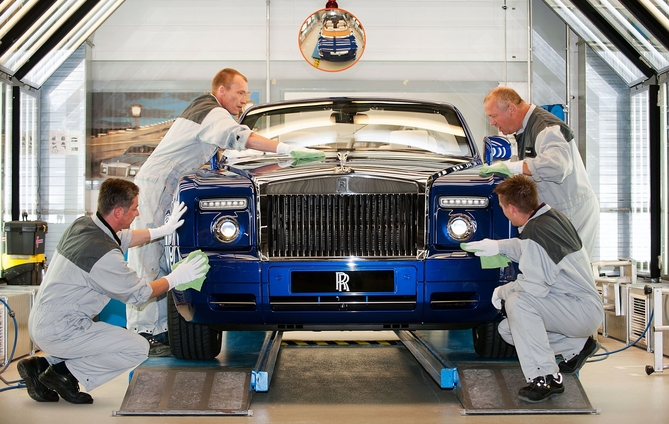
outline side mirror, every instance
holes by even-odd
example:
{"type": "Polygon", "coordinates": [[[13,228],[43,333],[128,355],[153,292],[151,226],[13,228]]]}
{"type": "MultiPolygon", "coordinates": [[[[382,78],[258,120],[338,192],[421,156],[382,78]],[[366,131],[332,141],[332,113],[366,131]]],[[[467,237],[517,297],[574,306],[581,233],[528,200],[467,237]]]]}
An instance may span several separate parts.
{"type": "Polygon", "coordinates": [[[507,138],[502,136],[484,136],[485,156],[485,161],[489,166],[495,159],[510,159],[512,155],[512,149],[511,144],[507,138]]]}

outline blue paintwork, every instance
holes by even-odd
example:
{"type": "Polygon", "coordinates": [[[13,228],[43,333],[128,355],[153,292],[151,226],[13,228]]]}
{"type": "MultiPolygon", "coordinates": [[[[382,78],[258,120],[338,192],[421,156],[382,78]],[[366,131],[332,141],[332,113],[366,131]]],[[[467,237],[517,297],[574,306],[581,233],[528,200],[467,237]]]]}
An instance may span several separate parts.
{"type": "Polygon", "coordinates": [[[350,36],[340,37],[327,37],[319,36],[317,43],[317,47],[318,53],[321,59],[335,62],[352,60],[356,57],[358,48],[356,40],[353,34],[348,35],[350,36]]]}
{"type": "Polygon", "coordinates": [[[484,138],[485,152],[485,162],[490,165],[496,160],[506,160],[511,158],[512,152],[511,144],[507,138],[502,136],[487,136],[484,138]]]}

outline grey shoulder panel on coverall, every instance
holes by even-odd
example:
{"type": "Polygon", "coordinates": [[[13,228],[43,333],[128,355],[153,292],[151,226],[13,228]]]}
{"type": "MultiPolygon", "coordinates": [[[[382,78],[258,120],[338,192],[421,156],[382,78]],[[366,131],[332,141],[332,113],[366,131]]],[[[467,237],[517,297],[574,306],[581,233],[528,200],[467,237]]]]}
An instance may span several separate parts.
{"type": "Polygon", "coordinates": [[[547,127],[556,126],[560,126],[560,131],[566,142],[574,140],[574,133],[564,122],[551,113],[537,106],[530,116],[523,132],[515,136],[518,147],[518,156],[521,161],[526,157],[533,157],[537,154],[535,146],[536,140],[536,136],[547,127]]]}
{"type": "Polygon", "coordinates": [[[220,106],[215,97],[210,94],[205,94],[192,101],[178,117],[189,120],[201,125],[205,118],[211,111],[213,109],[220,106]]]}
{"type": "Polygon", "coordinates": [[[555,209],[551,208],[536,219],[528,221],[520,236],[521,240],[528,239],[532,240],[541,246],[553,262],[557,265],[566,256],[579,250],[583,247],[580,237],[566,216],[555,209]]]}
{"type": "Polygon", "coordinates": [[[85,272],[89,273],[95,264],[106,254],[111,250],[116,249],[121,250],[120,246],[111,238],[106,236],[100,228],[93,224],[89,219],[83,217],[74,221],[72,225],[65,231],[56,248],[59,253],[85,272]],[[81,243],[84,239],[88,243],[81,243]]]}

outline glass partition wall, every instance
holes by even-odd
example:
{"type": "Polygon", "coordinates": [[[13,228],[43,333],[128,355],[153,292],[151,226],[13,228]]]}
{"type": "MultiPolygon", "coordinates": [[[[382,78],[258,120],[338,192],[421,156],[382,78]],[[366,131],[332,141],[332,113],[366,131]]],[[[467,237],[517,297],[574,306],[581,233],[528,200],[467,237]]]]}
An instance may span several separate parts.
{"type": "Polygon", "coordinates": [[[662,277],[666,279],[669,274],[669,170],[669,166],[668,162],[669,152],[669,98],[669,74],[666,74],[661,80],[659,93],[660,107],[660,118],[661,168],[662,172],[661,187],[661,244],[660,248],[661,252],[660,264],[662,277]]]}
{"type": "Polygon", "coordinates": [[[629,156],[630,165],[631,223],[630,241],[631,247],[631,255],[637,262],[637,272],[649,273],[650,251],[650,202],[651,198],[650,187],[650,147],[649,142],[650,138],[649,119],[649,93],[646,89],[633,93],[631,97],[631,114],[630,118],[631,136],[631,148],[629,156]]]}
{"type": "Polygon", "coordinates": [[[40,148],[38,129],[39,103],[38,99],[33,92],[28,92],[21,90],[20,130],[19,165],[19,207],[22,220],[35,220],[39,218],[39,212],[38,208],[39,202],[39,156],[40,148]]]}
{"type": "MultiPolygon", "coordinates": [[[[20,142],[18,151],[19,159],[18,181],[19,199],[19,219],[34,220],[39,218],[39,142],[38,131],[39,101],[35,92],[20,90],[20,115],[19,126],[20,142]]],[[[4,223],[12,220],[13,177],[14,173],[12,167],[14,130],[12,126],[13,118],[13,98],[14,88],[10,82],[0,79],[0,170],[0,230],[4,231],[4,223]]],[[[4,243],[0,243],[0,255],[5,251],[4,243]]]]}

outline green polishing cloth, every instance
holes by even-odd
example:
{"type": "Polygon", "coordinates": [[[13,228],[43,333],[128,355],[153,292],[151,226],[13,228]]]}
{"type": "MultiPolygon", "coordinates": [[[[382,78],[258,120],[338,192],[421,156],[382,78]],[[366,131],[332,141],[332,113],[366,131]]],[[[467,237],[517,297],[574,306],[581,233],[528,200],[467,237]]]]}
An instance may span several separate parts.
{"type": "MultiPolygon", "coordinates": [[[[480,256],[482,269],[504,268],[507,267],[511,260],[504,255],[498,254],[491,256],[480,256]]],[[[481,250],[475,249],[466,249],[465,247],[466,243],[461,243],[460,246],[463,250],[474,253],[481,250]]]]}
{"type": "Polygon", "coordinates": [[[325,158],[325,153],[318,151],[312,151],[294,150],[289,153],[294,160],[292,166],[299,165],[297,164],[303,163],[321,160],[325,158]]]}
{"type": "Polygon", "coordinates": [[[509,169],[505,163],[501,162],[497,162],[491,165],[483,164],[479,170],[479,175],[482,177],[488,177],[492,175],[498,175],[504,177],[510,177],[514,175],[509,169]]]}
{"type": "MultiPolygon", "coordinates": [[[[190,282],[179,285],[174,288],[181,291],[192,288],[197,291],[200,291],[206,276],[205,276],[190,282]]],[[[205,264],[207,273],[210,268],[208,258],[205,253],[200,250],[195,250],[189,254],[187,258],[185,258],[178,262],[173,265],[173,270],[177,268],[181,263],[187,260],[191,260],[198,256],[203,256],[206,260],[205,264]]]]}

